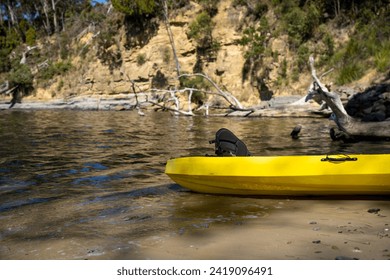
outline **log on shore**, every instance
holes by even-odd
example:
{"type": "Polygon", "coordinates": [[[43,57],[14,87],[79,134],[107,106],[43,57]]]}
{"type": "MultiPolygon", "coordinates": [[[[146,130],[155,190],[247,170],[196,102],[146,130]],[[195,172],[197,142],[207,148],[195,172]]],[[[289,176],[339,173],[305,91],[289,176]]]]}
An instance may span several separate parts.
{"type": "Polygon", "coordinates": [[[343,133],[344,137],[340,139],[352,139],[356,140],[363,139],[390,139],[390,119],[386,119],[382,121],[374,122],[367,122],[362,119],[349,115],[342,103],[339,95],[333,92],[329,91],[327,87],[323,84],[321,82],[317,76],[314,64],[314,58],[310,56],[310,65],[313,82],[306,99],[308,100],[314,98],[322,100],[333,112],[333,119],[337,125],[339,130],[343,133]]]}

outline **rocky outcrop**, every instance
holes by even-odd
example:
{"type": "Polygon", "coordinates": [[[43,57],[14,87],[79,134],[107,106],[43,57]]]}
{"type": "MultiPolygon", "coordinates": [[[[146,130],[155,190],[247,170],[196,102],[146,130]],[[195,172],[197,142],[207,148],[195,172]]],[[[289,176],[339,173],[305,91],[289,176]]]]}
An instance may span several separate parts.
{"type": "Polygon", "coordinates": [[[383,121],[390,118],[390,83],[383,83],[369,88],[362,92],[356,94],[351,97],[348,101],[345,107],[348,114],[352,116],[360,119],[366,122],[379,121],[383,121]]]}

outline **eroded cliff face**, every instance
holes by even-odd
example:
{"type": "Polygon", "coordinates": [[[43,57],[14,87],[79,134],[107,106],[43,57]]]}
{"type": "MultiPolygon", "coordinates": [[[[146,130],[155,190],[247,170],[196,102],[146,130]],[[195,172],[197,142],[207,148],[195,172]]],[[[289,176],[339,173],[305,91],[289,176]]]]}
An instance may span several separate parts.
{"type": "MultiPolygon", "coordinates": [[[[93,36],[97,30],[86,33],[75,43],[79,46],[83,46],[86,42],[90,42],[90,52],[84,59],[79,56],[74,57],[72,61],[74,68],[71,72],[58,78],[49,86],[42,87],[38,86],[32,98],[45,99],[73,97],[83,95],[100,95],[104,96],[125,94],[133,91],[130,80],[134,82],[137,91],[148,91],[158,86],[159,79],[163,81],[163,87],[178,86],[177,71],[169,38],[165,24],[160,21],[157,31],[145,45],[130,48],[126,47],[127,38],[125,27],[118,30],[117,43],[110,47],[109,52],[120,53],[121,61],[121,67],[111,69],[96,57],[96,46],[93,42],[93,36]]],[[[245,61],[243,47],[237,44],[235,40],[240,39],[239,24],[245,15],[245,11],[241,11],[232,7],[232,1],[220,1],[217,15],[212,19],[215,24],[213,36],[221,45],[215,60],[204,63],[203,72],[213,79],[217,84],[235,96],[245,105],[257,105],[260,101],[259,92],[256,82],[242,79],[243,66],[245,61]]],[[[201,11],[201,7],[195,3],[191,3],[191,6],[180,11],[175,15],[170,17],[170,23],[180,65],[181,73],[192,73],[197,60],[196,43],[188,38],[187,34],[189,25],[201,11]]]]}
{"type": "MultiPolygon", "coordinates": [[[[96,30],[86,33],[76,43],[79,47],[88,42],[90,50],[86,57],[76,56],[72,62],[74,69],[69,73],[60,77],[51,85],[44,88],[37,87],[33,98],[46,99],[51,99],[55,97],[64,98],[78,96],[117,96],[133,92],[135,87],[137,92],[147,92],[156,87],[165,88],[178,86],[177,71],[171,45],[165,24],[159,21],[156,31],[144,45],[133,47],[126,46],[127,38],[125,27],[121,27],[116,36],[116,44],[112,45],[108,50],[120,57],[120,67],[111,68],[96,57],[96,30]]],[[[267,42],[268,47],[277,55],[264,58],[261,66],[250,78],[244,75],[245,60],[244,56],[245,48],[236,42],[242,35],[242,31],[245,26],[247,13],[244,8],[233,7],[232,0],[227,0],[219,2],[218,13],[212,18],[215,25],[213,32],[213,38],[221,44],[214,60],[203,63],[203,72],[211,78],[222,88],[234,95],[244,106],[255,106],[274,96],[289,95],[305,95],[311,80],[310,73],[300,73],[296,80],[287,84],[277,82],[280,78],[283,62],[289,64],[292,60],[292,55],[289,50],[286,36],[273,37],[270,33],[267,42]]],[[[200,6],[192,2],[190,6],[170,16],[170,23],[177,52],[181,72],[192,73],[197,60],[196,43],[188,38],[187,33],[190,24],[201,10],[200,6]]],[[[269,10],[267,17],[270,22],[278,20],[269,10]]],[[[216,98],[211,95],[207,98],[216,98]]]]}

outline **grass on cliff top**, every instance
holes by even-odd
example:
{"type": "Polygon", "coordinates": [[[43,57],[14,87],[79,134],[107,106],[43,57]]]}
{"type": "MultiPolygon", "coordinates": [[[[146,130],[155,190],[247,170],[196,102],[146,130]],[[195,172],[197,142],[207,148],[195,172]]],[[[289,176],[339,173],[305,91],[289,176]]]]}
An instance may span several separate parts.
{"type": "Polygon", "coordinates": [[[355,32],[351,37],[347,44],[339,49],[332,58],[330,62],[337,67],[338,71],[337,84],[341,85],[349,83],[362,77],[368,69],[375,69],[379,72],[384,73],[390,69],[390,26],[385,22],[385,19],[379,19],[364,25],[358,25],[355,32]]]}

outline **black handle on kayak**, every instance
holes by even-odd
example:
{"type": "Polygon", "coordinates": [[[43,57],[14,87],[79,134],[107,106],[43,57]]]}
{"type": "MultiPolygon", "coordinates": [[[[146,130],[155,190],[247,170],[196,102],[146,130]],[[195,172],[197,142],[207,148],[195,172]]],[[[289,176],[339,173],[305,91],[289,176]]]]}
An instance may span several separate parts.
{"type": "Polygon", "coordinates": [[[342,155],[344,156],[339,158],[329,157],[327,154],[326,158],[322,158],[321,161],[338,162],[352,161],[356,161],[359,159],[355,157],[351,157],[347,155],[342,155]]]}

